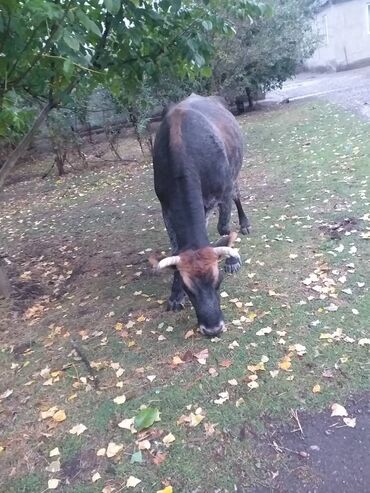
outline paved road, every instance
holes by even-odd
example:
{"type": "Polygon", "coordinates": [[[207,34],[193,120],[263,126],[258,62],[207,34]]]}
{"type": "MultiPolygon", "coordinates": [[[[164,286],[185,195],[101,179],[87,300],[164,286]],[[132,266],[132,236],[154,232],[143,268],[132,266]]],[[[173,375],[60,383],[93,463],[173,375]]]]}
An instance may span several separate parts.
{"type": "Polygon", "coordinates": [[[370,66],[364,68],[342,72],[321,74],[313,73],[306,73],[300,74],[294,79],[285,83],[282,89],[270,92],[267,96],[267,101],[278,102],[288,98],[292,101],[308,98],[318,98],[330,101],[339,104],[347,109],[355,111],[370,120],[370,66]]]}

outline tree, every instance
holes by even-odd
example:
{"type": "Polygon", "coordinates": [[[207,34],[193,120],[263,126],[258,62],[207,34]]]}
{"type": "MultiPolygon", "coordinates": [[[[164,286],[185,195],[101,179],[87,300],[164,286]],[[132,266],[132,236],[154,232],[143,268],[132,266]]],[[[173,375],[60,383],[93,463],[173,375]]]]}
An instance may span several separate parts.
{"type": "Polygon", "coordinates": [[[216,55],[213,61],[212,89],[221,93],[230,98],[234,98],[244,92],[251,107],[254,98],[260,91],[264,92],[281,86],[283,82],[294,75],[300,63],[312,54],[316,46],[317,41],[312,31],[312,17],[313,13],[310,0],[276,0],[270,3],[271,9],[268,15],[258,18],[252,23],[248,25],[235,18],[236,36],[225,41],[216,36],[216,55]]]}
{"type": "MultiPolygon", "coordinates": [[[[122,93],[122,87],[127,101],[133,100],[143,80],[157,79],[162,73],[190,76],[204,69],[212,51],[209,32],[230,33],[231,29],[227,21],[215,14],[215,8],[222,0],[185,1],[177,0],[83,0],[77,2],[70,0],[0,0],[0,78],[2,82],[0,86],[0,138],[4,137],[12,117],[11,112],[6,111],[10,101],[19,98],[31,97],[40,104],[41,109],[26,133],[0,169],[0,189],[8,174],[25,151],[50,111],[61,103],[65,103],[77,86],[83,84],[94,88],[99,82],[116,94],[122,93]]],[[[231,3],[233,8],[246,15],[259,12],[258,7],[245,0],[231,3]]]]}

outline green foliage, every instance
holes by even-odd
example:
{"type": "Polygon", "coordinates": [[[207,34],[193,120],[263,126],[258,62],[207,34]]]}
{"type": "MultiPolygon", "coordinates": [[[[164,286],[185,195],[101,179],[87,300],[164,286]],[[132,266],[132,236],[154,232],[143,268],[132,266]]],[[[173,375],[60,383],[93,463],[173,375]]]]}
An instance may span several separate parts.
{"type": "MultiPolygon", "coordinates": [[[[316,40],[312,32],[312,10],[306,0],[277,0],[272,3],[268,15],[262,16],[248,25],[234,18],[236,36],[225,41],[217,36],[215,41],[217,54],[214,59],[213,68],[212,89],[220,92],[232,98],[248,89],[254,95],[260,90],[265,91],[281,86],[284,81],[294,75],[299,64],[313,53],[316,45],[316,40]]],[[[224,11],[223,15],[228,15],[224,11]]]]}
{"type": "MultiPolygon", "coordinates": [[[[238,17],[257,16],[263,10],[255,4],[244,0],[225,2],[219,0],[126,0],[86,0],[79,2],[68,0],[57,2],[53,0],[29,0],[22,2],[15,0],[0,0],[0,102],[2,138],[6,127],[13,130],[15,139],[27,129],[28,113],[20,110],[12,101],[31,97],[38,102],[49,102],[53,107],[59,104],[75,106],[82,93],[88,93],[99,84],[132,105],[143,86],[154,85],[165,76],[170,79],[190,79],[200,75],[210,75],[209,61],[213,52],[211,32],[224,36],[233,32],[232,27],[225,17],[220,17],[217,12],[221,5],[231,9],[238,17]],[[77,98],[72,98],[77,87],[79,92],[77,98]]],[[[81,104],[79,110],[83,113],[81,104]]]]}
{"type": "Polygon", "coordinates": [[[160,420],[159,415],[160,414],[158,409],[149,407],[144,409],[143,409],[139,412],[135,418],[135,427],[137,430],[139,432],[147,428],[151,427],[154,423],[155,422],[160,420]]]}

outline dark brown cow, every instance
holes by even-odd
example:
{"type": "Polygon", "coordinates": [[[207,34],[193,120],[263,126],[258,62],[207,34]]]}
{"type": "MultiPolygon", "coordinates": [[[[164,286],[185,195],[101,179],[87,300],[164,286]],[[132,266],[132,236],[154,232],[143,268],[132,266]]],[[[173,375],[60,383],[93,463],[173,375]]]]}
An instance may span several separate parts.
{"type": "Polygon", "coordinates": [[[201,332],[210,336],[215,336],[224,330],[225,326],[220,306],[218,290],[222,279],[217,263],[221,257],[226,257],[225,268],[226,272],[236,272],[241,266],[239,254],[232,246],[229,224],[233,200],[237,207],[242,234],[249,233],[249,222],[243,210],[240,200],[237,179],[242,163],[243,144],[239,127],[234,117],[217,97],[203,97],[193,94],[182,102],[170,108],[165,115],[156,136],[153,159],[155,191],[161,203],[163,216],[172,247],[173,256],[163,259],[157,264],[158,268],[171,267],[175,268],[172,290],[167,309],[176,310],[183,308],[185,292],[194,306],[201,332]],[[221,236],[228,236],[223,240],[224,246],[212,247],[208,239],[207,228],[208,216],[215,207],[219,207],[218,231],[221,236]]]}

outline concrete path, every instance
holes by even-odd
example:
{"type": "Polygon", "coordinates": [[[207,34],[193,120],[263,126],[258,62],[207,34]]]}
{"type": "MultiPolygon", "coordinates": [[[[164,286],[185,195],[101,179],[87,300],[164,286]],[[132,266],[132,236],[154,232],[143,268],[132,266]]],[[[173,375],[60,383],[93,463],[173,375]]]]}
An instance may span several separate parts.
{"type": "Polygon", "coordinates": [[[302,100],[310,98],[319,98],[339,104],[345,108],[356,112],[369,119],[370,119],[370,67],[365,67],[359,69],[341,72],[320,74],[316,73],[303,73],[298,75],[292,80],[286,82],[281,90],[272,91],[267,95],[266,102],[279,102],[287,98],[291,101],[302,100]]]}

